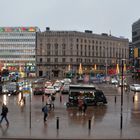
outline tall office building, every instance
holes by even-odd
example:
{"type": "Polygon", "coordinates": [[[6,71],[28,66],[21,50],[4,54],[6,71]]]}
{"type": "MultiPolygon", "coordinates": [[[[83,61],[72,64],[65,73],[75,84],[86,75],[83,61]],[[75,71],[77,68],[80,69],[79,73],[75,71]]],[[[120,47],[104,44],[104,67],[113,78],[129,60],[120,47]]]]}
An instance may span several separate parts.
{"type": "Polygon", "coordinates": [[[46,27],[46,31],[37,33],[37,53],[36,51],[37,59],[37,76],[48,76],[48,78],[55,77],[65,77],[67,71],[70,70],[75,73],[78,73],[78,71],[80,63],[81,63],[82,67],[84,73],[88,72],[87,73],[94,68],[95,64],[98,71],[104,71],[108,69],[114,68],[115,69],[117,64],[121,65],[121,59],[125,59],[128,60],[129,56],[129,43],[128,39],[115,37],[107,34],[106,33],[100,34],[93,34],[92,31],[86,30],[85,32],[69,31],[53,31],[46,27]]]}
{"type": "Polygon", "coordinates": [[[132,45],[134,49],[134,59],[133,63],[134,69],[135,74],[140,75],[140,19],[138,20],[132,24],[132,45]]]}
{"type": "Polygon", "coordinates": [[[34,76],[36,67],[35,68],[36,62],[35,52],[36,46],[36,32],[40,30],[39,29],[38,27],[0,27],[0,64],[1,68],[3,67],[9,70],[10,71],[14,71],[23,73],[25,72],[29,74],[30,76],[34,76]]]}

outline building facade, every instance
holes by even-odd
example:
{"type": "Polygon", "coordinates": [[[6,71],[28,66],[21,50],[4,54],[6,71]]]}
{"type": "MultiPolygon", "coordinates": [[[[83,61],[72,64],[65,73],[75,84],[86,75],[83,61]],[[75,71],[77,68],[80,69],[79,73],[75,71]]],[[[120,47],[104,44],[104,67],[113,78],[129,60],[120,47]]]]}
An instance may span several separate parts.
{"type": "Polygon", "coordinates": [[[138,20],[132,24],[132,45],[134,49],[134,60],[133,64],[134,68],[134,72],[140,75],[140,19],[138,20]]]}
{"type": "Polygon", "coordinates": [[[10,71],[14,71],[18,72],[25,73],[25,72],[32,76],[34,76],[36,71],[36,56],[35,52],[36,48],[36,32],[39,31],[39,28],[35,27],[0,27],[0,63],[1,69],[4,67],[10,71]]]}
{"type": "Polygon", "coordinates": [[[67,71],[70,70],[75,73],[77,74],[80,63],[82,64],[82,68],[84,72],[84,73],[88,72],[93,69],[93,68],[96,63],[97,70],[102,70],[104,71],[107,67],[110,68],[115,68],[117,64],[121,65],[121,60],[124,59],[128,60],[129,56],[129,43],[128,39],[120,38],[115,37],[104,33],[100,35],[98,34],[93,34],[92,31],[86,30],[85,32],[69,31],[52,31],[48,28],[47,27],[45,32],[38,32],[37,35],[37,51],[36,53],[37,57],[36,62],[37,60],[37,76],[47,76],[49,79],[55,77],[65,77],[67,71]]]}

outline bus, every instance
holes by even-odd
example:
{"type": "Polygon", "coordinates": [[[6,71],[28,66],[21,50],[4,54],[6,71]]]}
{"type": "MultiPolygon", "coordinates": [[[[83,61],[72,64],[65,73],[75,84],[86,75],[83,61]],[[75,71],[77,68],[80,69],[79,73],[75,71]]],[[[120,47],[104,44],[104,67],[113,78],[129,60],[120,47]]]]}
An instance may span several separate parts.
{"type": "Polygon", "coordinates": [[[97,90],[94,85],[86,85],[83,84],[79,85],[70,85],[69,87],[69,91],[68,102],[66,104],[67,107],[78,106],[78,100],[81,99],[86,100],[88,106],[97,105],[99,103],[107,104],[107,100],[102,90],[97,90]]]}

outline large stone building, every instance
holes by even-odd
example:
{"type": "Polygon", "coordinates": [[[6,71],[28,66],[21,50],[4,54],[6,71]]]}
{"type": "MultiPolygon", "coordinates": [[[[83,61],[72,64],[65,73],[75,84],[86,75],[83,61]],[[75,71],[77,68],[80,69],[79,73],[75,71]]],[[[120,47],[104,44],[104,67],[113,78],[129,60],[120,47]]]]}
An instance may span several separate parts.
{"type": "Polygon", "coordinates": [[[121,60],[124,59],[128,60],[129,56],[129,43],[128,39],[120,38],[109,35],[104,33],[100,35],[98,34],[93,34],[92,31],[86,30],[85,32],[71,31],[53,31],[46,27],[46,31],[37,33],[37,53],[36,51],[37,59],[37,76],[48,76],[48,78],[58,77],[65,77],[67,71],[70,69],[74,72],[78,72],[79,65],[80,63],[82,64],[82,68],[84,72],[91,70],[94,66],[96,63],[97,70],[105,70],[105,68],[115,68],[117,64],[121,65],[121,60]]]}
{"type": "Polygon", "coordinates": [[[140,73],[140,19],[138,20],[132,24],[132,45],[134,49],[134,64],[133,62],[134,68],[134,72],[136,72],[140,73]]]}
{"type": "Polygon", "coordinates": [[[39,31],[39,28],[35,27],[0,27],[0,65],[2,70],[2,66],[3,67],[10,70],[8,71],[13,71],[20,72],[24,73],[25,71],[30,75],[35,75],[36,69],[36,56],[35,52],[36,48],[36,32],[39,31]]]}

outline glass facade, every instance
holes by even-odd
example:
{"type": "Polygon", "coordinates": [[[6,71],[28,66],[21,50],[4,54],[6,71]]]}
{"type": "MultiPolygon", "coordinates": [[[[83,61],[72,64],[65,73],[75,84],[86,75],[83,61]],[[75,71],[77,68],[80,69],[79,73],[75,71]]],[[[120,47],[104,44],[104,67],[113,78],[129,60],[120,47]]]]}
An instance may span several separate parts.
{"type": "Polygon", "coordinates": [[[25,71],[25,67],[30,67],[27,69],[31,70],[28,72],[35,72],[35,63],[36,59],[35,57],[36,39],[36,32],[40,30],[39,29],[38,27],[0,27],[0,58],[1,66],[5,66],[11,71],[21,71],[19,70],[25,71]],[[13,68],[16,67],[15,69],[13,68]]]}

